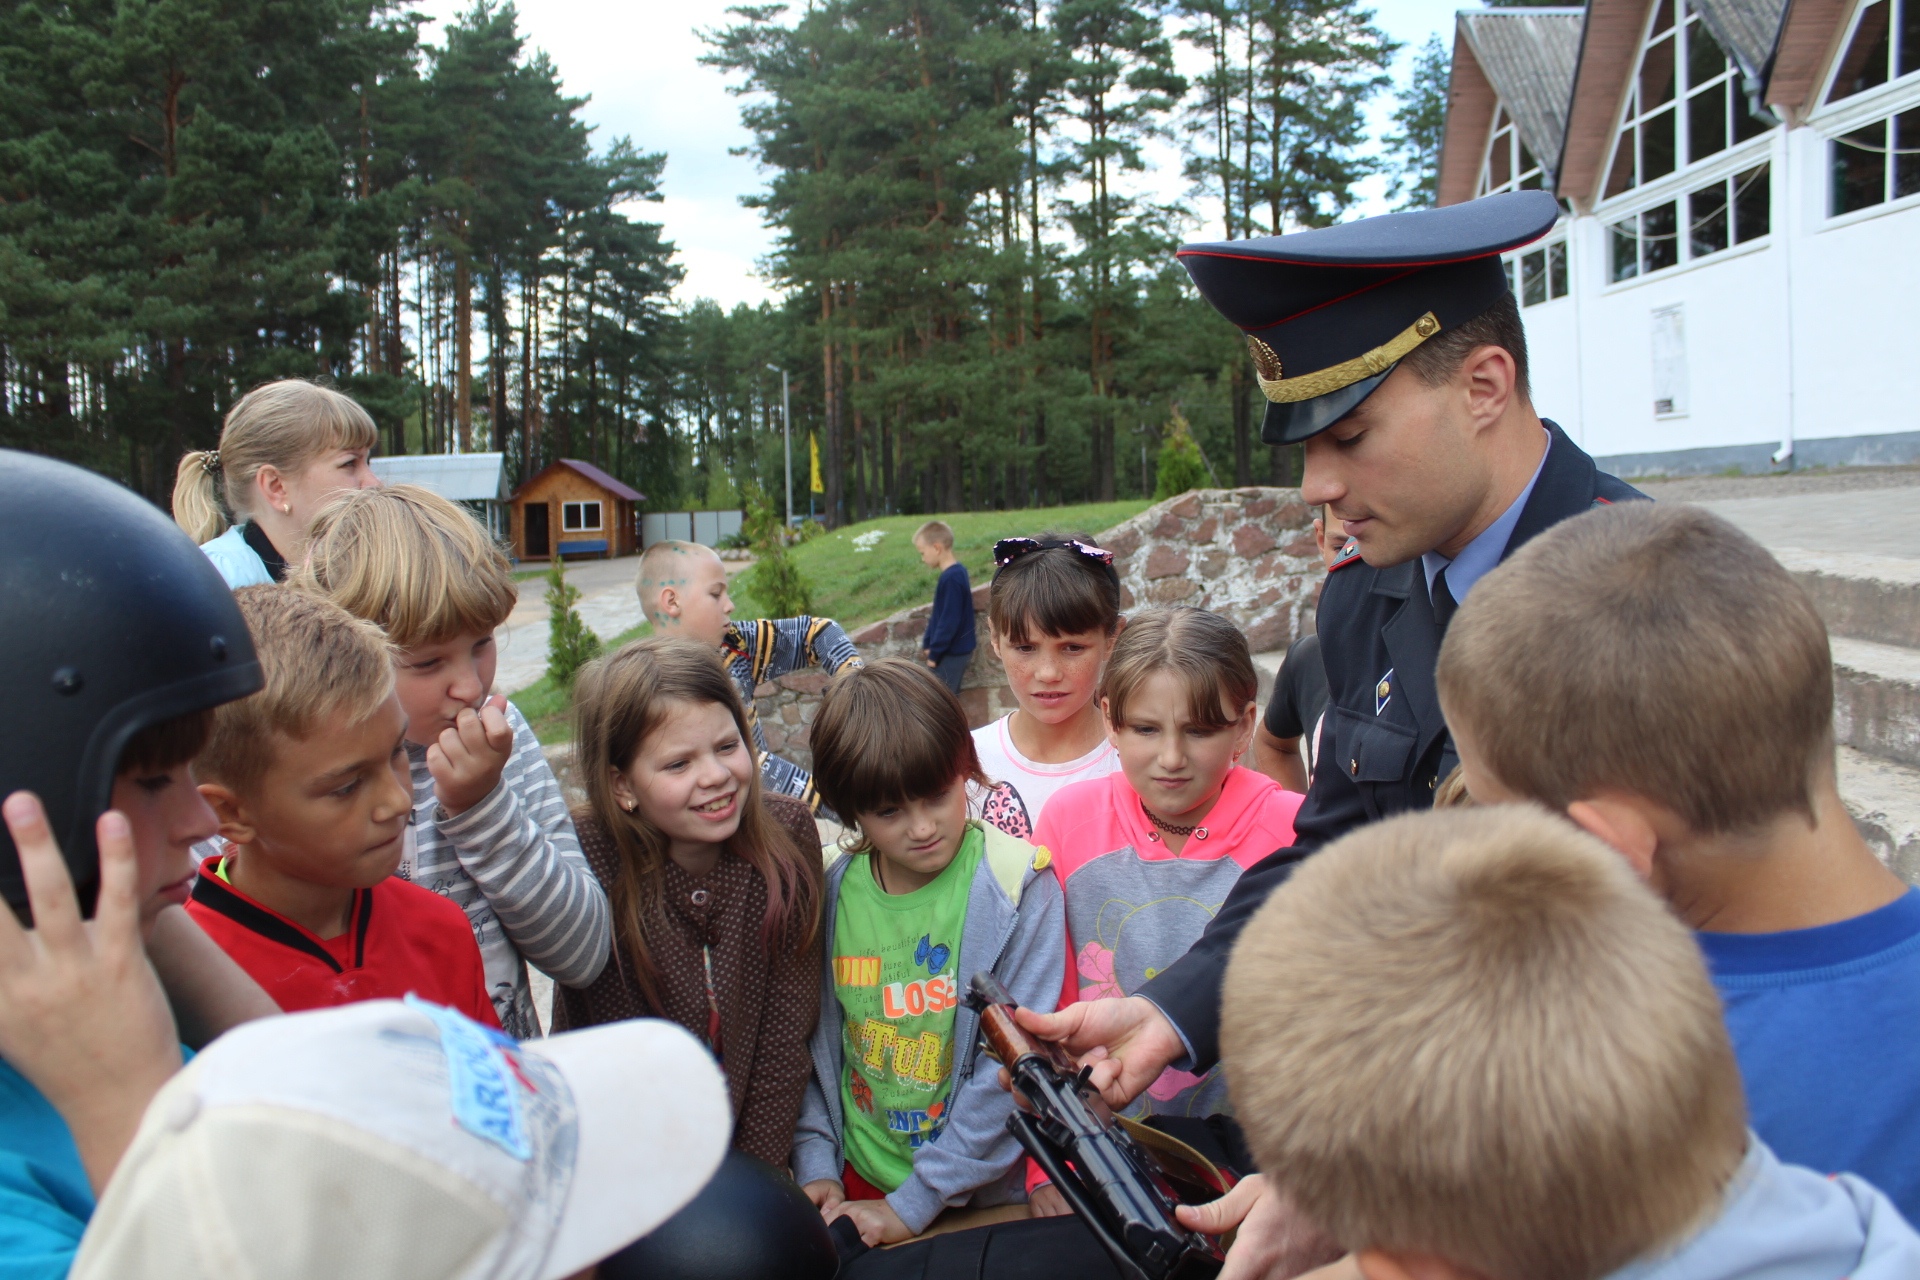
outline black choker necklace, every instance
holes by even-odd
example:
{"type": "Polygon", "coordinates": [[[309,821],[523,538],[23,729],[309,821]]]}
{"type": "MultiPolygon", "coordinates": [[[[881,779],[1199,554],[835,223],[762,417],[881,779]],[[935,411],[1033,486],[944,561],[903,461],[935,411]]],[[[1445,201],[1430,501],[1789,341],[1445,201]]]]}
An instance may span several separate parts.
{"type": "Polygon", "coordinates": [[[1162,833],[1173,836],[1186,837],[1190,836],[1203,841],[1208,838],[1209,833],[1205,825],[1181,826],[1167,822],[1147,808],[1142,801],[1142,811],[1157,831],[1149,833],[1149,839],[1158,842],[1162,833]]]}

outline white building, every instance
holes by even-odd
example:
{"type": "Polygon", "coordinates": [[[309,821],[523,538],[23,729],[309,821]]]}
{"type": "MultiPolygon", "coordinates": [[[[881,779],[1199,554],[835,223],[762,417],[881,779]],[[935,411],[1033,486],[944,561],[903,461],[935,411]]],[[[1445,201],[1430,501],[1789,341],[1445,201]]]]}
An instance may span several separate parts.
{"type": "Polygon", "coordinates": [[[1511,257],[1530,346],[1535,404],[1610,470],[1628,475],[1920,461],[1920,360],[1913,359],[1911,303],[1920,309],[1920,0],[1593,0],[1587,9],[1493,9],[1458,14],[1439,191],[1442,205],[1522,186],[1554,190],[1568,211],[1546,241],[1511,257]]]}

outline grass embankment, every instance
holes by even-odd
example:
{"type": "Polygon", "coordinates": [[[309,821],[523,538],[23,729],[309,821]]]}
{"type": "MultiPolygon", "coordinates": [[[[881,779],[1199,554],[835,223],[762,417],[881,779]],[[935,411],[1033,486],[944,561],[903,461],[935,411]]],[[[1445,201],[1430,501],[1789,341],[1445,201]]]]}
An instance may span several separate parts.
{"type": "MultiPolygon", "coordinates": [[[[912,544],[912,534],[928,517],[894,515],[847,526],[794,548],[789,553],[809,584],[815,616],[833,617],[850,631],[909,606],[930,600],[938,574],[922,564],[912,544]],[[861,551],[854,540],[878,531],[884,534],[861,551]]],[[[940,516],[955,530],[955,551],[976,587],[991,578],[993,543],[1003,537],[1035,534],[1047,530],[1098,534],[1152,505],[1147,499],[1064,507],[948,514],[940,516]]],[[[545,743],[567,740],[571,734],[569,693],[545,677],[512,697],[545,743]]],[[[764,611],[737,574],[730,587],[736,618],[761,617],[764,611]]],[[[608,642],[609,651],[650,632],[643,623],[608,642]]]]}

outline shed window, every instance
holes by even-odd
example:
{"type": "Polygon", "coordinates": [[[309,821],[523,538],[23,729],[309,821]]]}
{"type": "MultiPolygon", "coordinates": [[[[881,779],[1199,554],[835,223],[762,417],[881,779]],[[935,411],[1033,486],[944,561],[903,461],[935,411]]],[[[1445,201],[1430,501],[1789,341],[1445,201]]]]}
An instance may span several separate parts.
{"type": "Polygon", "coordinates": [[[599,531],[603,528],[602,503],[598,501],[568,502],[563,504],[563,530],[571,532],[599,531]]]}

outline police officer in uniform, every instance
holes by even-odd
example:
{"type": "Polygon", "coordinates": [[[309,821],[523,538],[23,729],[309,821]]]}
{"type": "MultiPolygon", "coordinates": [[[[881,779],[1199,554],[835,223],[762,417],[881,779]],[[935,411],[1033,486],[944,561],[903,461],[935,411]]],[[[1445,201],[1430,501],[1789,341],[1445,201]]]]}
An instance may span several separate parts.
{"type": "MultiPolygon", "coordinates": [[[[1243,331],[1267,405],[1263,440],[1304,446],[1303,501],[1330,505],[1350,536],[1321,594],[1317,623],[1330,694],[1313,780],[1295,822],[1296,843],[1248,869],[1192,951],[1128,998],[1088,1002],[1050,1016],[1022,1015],[1029,1027],[1097,1060],[1094,1078],[1115,1104],[1132,1099],[1170,1064],[1199,1072],[1218,1061],[1219,992],[1232,945],[1246,921],[1301,859],[1359,825],[1430,804],[1437,784],[1457,763],[1436,695],[1434,668],[1447,622],[1476,581],[1528,538],[1597,504],[1644,497],[1597,467],[1556,425],[1537,416],[1528,393],[1524,334],[1501,254],[1545,235],[1560,213],[1551,194],[1529,191],[1277,237],[1186,246],[1179,254],[1205,299],[1243,331]]],[[[1229,1274],[1289,1274],[1281,1221],[1245,1220],[1229,1274]]],[[[1252,1184],[1220,1217],[1193,1224],[1219,1230],[1259,1202],[1252,1184]]]]}

